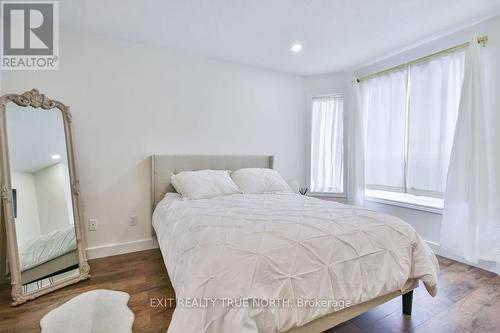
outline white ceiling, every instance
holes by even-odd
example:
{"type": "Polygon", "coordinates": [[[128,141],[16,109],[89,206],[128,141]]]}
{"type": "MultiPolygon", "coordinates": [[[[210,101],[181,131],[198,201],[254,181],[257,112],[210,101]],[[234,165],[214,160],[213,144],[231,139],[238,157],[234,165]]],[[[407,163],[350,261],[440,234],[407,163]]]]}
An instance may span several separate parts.
{"type": "Polygon", "coordinates": [[[9,154],[11,172],[34,172],[59,162],[63,162],[67,163],[65,137],[63,120],[61,111],[57,109],[51,110],[34,109],[30,107],[20,107],[12,103],[8,103],[6,107],[6,118],[9,154]],[[60,155],[61,159],[55,162],[51,157],[53,155],[60,155]]]}
{"type": "Polygon", "coordinates": [[[222,59],[303,75],[350,70],[377,58],[447,30],[454,29],[500,12],[500,0],[98,0],[89,1],[75,0],[60,1],[60,14],[62,25],[78,30],[98,33],[134,41],[172,47],[222,59]],[[300,54],[292,54],[289,49],[293,42],[301,42],[304,48],[300,54]]]}

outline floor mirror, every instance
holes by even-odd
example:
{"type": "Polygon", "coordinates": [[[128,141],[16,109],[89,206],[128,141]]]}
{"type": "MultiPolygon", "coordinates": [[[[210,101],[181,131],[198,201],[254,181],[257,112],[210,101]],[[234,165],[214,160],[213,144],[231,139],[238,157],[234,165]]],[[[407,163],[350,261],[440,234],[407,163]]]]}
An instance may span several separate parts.
{"type": "Polygon", "coordinates": [[[23,94],[9,94],[1,97],[0,121],[1,195],[3,215],[2,228],[6,237],[7,250],[0,264],[7,268],[5,273],[12,286],[12,305],[18,305],[55,290],[88,278],[90,269],[86,257],[82,234],[79,205],[79,185],[77,180],[71,128],[71,115],[68,107],[58,101],[50,99],[34,89],[23,94]]]}

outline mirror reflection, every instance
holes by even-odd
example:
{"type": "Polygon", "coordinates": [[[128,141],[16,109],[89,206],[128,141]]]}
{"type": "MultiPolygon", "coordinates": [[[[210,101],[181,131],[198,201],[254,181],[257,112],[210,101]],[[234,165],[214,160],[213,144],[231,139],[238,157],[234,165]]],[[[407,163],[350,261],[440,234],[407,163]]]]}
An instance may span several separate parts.
{"type": "Polygon", "coordinates": [[[46,110],[20,106],[9,102],[6,106],[6,118],[15,221],[23,292],[28,293],[51,285],[70,276],[78,275],[78,254],[75,233],[71,188],[66,148],[63,115],[59,109],[46,110]]]}

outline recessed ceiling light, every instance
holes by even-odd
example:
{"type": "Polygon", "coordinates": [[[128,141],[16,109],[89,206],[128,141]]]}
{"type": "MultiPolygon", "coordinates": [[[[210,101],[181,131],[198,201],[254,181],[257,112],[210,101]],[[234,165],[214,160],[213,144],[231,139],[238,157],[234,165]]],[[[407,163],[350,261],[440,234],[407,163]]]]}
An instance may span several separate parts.
{"type": "Polygon", "coordinates": [[[55,154],[51,156],[52,160],[58,160],[62,157],[60,155],[56,154],[55,154]]]}
{"type": "Polygon", "coordinates": [[[291,46],[291,51],[297,53],[301,51],[302,49],[302,45],[298,43],[296,43],[291,46]]]}

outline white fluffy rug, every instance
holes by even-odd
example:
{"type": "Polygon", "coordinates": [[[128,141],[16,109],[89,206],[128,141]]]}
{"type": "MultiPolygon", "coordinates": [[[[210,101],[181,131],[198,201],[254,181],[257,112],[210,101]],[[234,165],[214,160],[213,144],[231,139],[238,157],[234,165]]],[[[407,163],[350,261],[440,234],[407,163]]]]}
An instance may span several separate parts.
{"type": "Polygon", "coordinates": [[[127,333],[132,332],[132,325],[134,321],[134,313],[128,308],[127,304],[130,297],[128,293],[117,291],[99,289],[82,293],[55,309],[46,314],[42,319],[40,323],[43,333],[127,333]]]}

